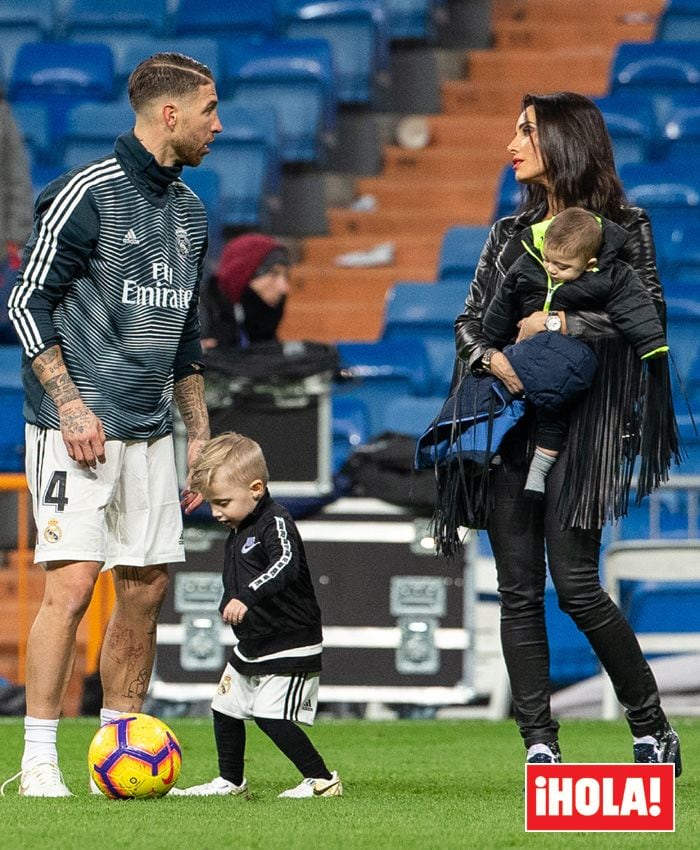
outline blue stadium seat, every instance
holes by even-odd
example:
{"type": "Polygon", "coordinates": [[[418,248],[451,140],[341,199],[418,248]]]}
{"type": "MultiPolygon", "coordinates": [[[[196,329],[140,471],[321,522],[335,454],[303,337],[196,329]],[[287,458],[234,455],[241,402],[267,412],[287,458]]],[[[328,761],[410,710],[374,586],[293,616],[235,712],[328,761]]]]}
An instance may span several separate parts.
{"type": "Polygon", "coordinates": [[[337,100],[344,103],[367,103],[372,100],[375,75],[379,71],[388,69],[388,29],[383,3],[378,0],[331,0],[321,3],[304,0],[279,0],[278,5],[282,32],[289,38],[307,39],[311,38],[327,40],[332,47],[337,100]]]}
{"type": "Polygon", "coordinates": [[[53,12],[53,0],[34,0],[30,3],[26,2],[22,3],[15,0],[0,0],[0,82],[6,83],[10,79],[16,56],[22,44],[29,42],[38,42],[50,38],[54,25],[53,12]]]}
{"type": "Polygon", "coordinates": [[[659,230],[655,227],[655,239],[664,269],[672,279],[695,279],[699,282],[696,296],[700,302],[700,216],[697,221],[690,222],[678,227],[668,235],[661,228],[661,239],[659,230]]]}
{"type": "Polygon", "coordinates": [[[208,257],[218,257],[223,246],[223,235],[222,226],[220,181],[217,172],[205,165],[194,168],[187,167],[183,169],[182,180],[191,188],[204,204],[207,213],[208,223],[208,257]]]}
{"type": "Polygon", "coordinates": [[[619,171],[629,201],[648,210],[653,215],[654,210],[662,210],[675,216],[680,221],[690,222],[695,219],[700,208],[700,175],[694,173],[683,163],[652,162],[625,165],[619,171]]]}
{"type": "Polygon", "coordinates": [[[454,319],[463,309],[468,287],[464,281],[441,283],[437,285],[411,284],[395,284],[387,295],[383,328],[381,338],[386,341],[401,340],[408,342],[415,339],[423,344],[428,359],[429,369],[429,394],[446,394],[451,381],[455,355],[454,319]]]}
{"type": "Polygon", "coordinates": [[[618,169],[623,165],[647,161],[655,156],[657,136],[656,117],[650,98],[642,93],[623,92],[594,100],[601,111],[611,138],[615,160],[618,169]]]}
{"type": "Polygon", "coordinates": [[[689,41],[700,42],[700,0],[667,0],[665,7],[658,22],[656,34],[656,39],[660,41],[689,41]]]}
{"type": "Polygon", "coordinates": [[[691,92],[700,90],[700,53],[696,44],[689,42],[676,41],[670,42],[635,43],[623,43],[619,45],[613,58],[611,74],[611,89],[613,94],[621,91],[646,93],[652,100],[656,110],[662,109],[665,100],[683,92],[691,92]]]}
{"type": "Polygon", "coordinates": [[[249,0],[245,2],[238,0],[218,0],[204,3],[200,0],[180,0],[173,14],[172,28],[175,35],[184,36],[197,36],[206,35],[220,39],[229,38],[254,38],[260,40],[274,36],[276,27],[276,17],[274,0],[249,0]]]}
{"type": "Polygon", "coordinates": [[[622,607],[630,624],[637,633],[675,632],[679,633],[700,631],[700,582],[627,581],[622,581],[621,586],[622,607]]]}
{"type": "Polygon", "coordinates": [[[369,415],[366,404],[358,398],[333,396],[332,401],[332,421],[331,425],[332,437],[332,464],[334,472],[338,472],[351,453],[359,446],[369,441],[369,415]]]}
{"type": "Polygon", "coordinates": [[[277,121],[274,111],[261,105],[256,106],[240,106],[235,102],[221,101],[218,110],[223,129],[212,145],[206,161],[207,167],[218,174],[220,184],[221,202],[220,212],[222,224],[234,226],[263,226],[267,225],[268,202],[279,192],[280,174],[277,121]]]}
{"type": "Polygon", "coordinates": [[[489,233],[490,228],[486,226],[453,226],[446,231],[442,239],[438,263],[437,277],[439,282],[460,282],[467,285],[471,280],[479,258],[489,233]]]}
{"type": "MultiPolygon", "coordinates": [[[[686,389],[689,401],[692,409],[698,412],[698,417],[700,422],[700,355],[695,358],[690,367],[686,383],[686,389]]],[[[700,423],[698,427],[700,430],[700,423]]]]}
{"type": "Polygon", "coordinates": [[[496,194],[496,206],[494,212],[493,219],[497,220],[503,217],[514,214],[521,202],[524,190],[515,178],[514,172],[512,166],[506,166],[502,169],[496,194]]]}
{"type": "Polygon", "coordinates": [[[61,162],[69,169],[109,154],[113,151],[116,137],[134,127],[134,114],[128,102],[123,100],[110,103],[89,102],[81,104],[71,109],[66,118],[66,128],[61,141],[62,145],[61,162]]]}
{"type": "Polygon", "coordinates": [[[0,408],[2,412],[2,429],[0,429],[0,472],[17,472],[24,470],[24,419],[22,413],[24,394],[21,379],[21,347],[17,345],[0,345],[0,408]]]}
{"type": "Polygon", "coordinates": [[[555,588],[548,582],[545,591],[545,618],[550,654],[550,679],[554,687],[562,687],[596,675],[600,672],[600,665],[586,637],[578,630],[571,617],[559,609],[555,588]]]}
{"type": "Polygon", "coordinates": [[[665,155],[668,161],[675,161],[683,163],[697,162],[700,151],[700,91],[697,99],[685,105],[675,103],[670,105],[663,129],[663,136],[665,144],[665,155]]]}
{"type": "Polygon", "coordinates": [[[54,0],[31,0],[31,2],[18,2],[18,0],[0,0],[0,30],[6,27],[21,25],[30,25],[37,26],[44,34],[48,35],[52,32],[54,25],[54,0]]]}
{"type": "MultiPolygon", "coordinates": [[[[685,475],[700,475],[700,402],[697,395],[700,391],[700,384],[695,383],[696,400],[693,417],[687,413],[678,414],[677,419],[681,440],[684,450],[684,460],[678,472],[685,475]]],[[[696,381],[700,381],[700,360],[696,359],[691,368],[691,373],[696,374],[696,381]]],[[[696,522],[698,517],[696,512],[696,522]]]]}
{"type": "Polygon", "coordinates": [[[168,20],[168,0],[70,0],[62,13],[62,31],[64,37],[72,39],[76,33],[91,33],[93,41],[101,41],[103,35],[117,31],[125,36],[135,32],[157,34],[165,34],[168,20]]]}
{"type": "Polygon", "coordinates": [[[114,74],[111,50],[104,44],[61,42],[25,43],[18,52],[9,87],[9,99],[16,102],[37,101],[45,103],[50,109],[51,131],[54,138],[61,138],[65,129],[66,114],[73,106],[86,101],[100,101],[112,99],[114,91],[114,74]]]}
{"type": "Polygon", "coordinates": [[[27,101],[13,104],[12,113],[26,144],[33,162],[39,164],[47,164],[51,161],[52,151],[52,142],[49,111],[45,104],[27,101]]]}
{"type": "Polygon", "coordinates": [[[34,201],[49,182],[61,175],[65,170],[64,166],[53,164],[45,165],[37,163],[31,163],[31,178],[33,195],[34,201]]]}
{"type": "Polygon", "coordinates": [[[265,106],[275,111],[278,119],[280,156],[283,162],[314,162],[320,159],[324,150],[324,142],[335,129],[336,106],[331,49],[325,40],[309,40],[277,39],[263,44],[230,40],[222,45],[222,72],[218,87],[220,96],[225,99],[230,99],[240,106],[256,107],[265,106]]]}
{"type": "Polygon", "coordinates": [[[700,225],[700,210],[698,210],[697,221],[683,219],[679,220],[672,210],[657,209],[653,211],[652,223],[654,239],[656,246],[657,259],[665,265],[667,256],[675,252],[674,245],[682,240],[686,228],[695,223],[700,225]]]}
{"type": "MultiPolygon", "coordinates": [[[[114,82],[117,96],[122,96],[126,91],[126,85],[130,74],[141,61],[149,56],[159,52],[179,52],[190,56],[207,65],[213,71],[215,82],[218,78],[220,66],[219,61],[219,45],[216,39],[204,36],[183,37],[161,36],[145,33],[131,32],[107,31],[99,37],[101,42],[105,44],[111,49],[114,62],[114,82]]],[[[72,35],[71,40],[77,42],[93,41],[95,36],[87,29],[85,32],[77,31],[72,35]]]]}
{"type": "Polygon", "coordinates": [[[666,295],[667,309],[667,334],[670,347],[682,380],[686,381],[690,373],[691,366],[697,359],[700,352],[700,299],[676,297],[672,295],[666,295]]]}
{"type": "Polygon", "coordinates": [[[382,431],[384,410],[391,400],[409,394],[430,395],[430,379],[428,359],[424,348],[419,340],[384,340],[374,343],[338,343],[342,379],[336,382],[333,388],[333,397],[348,397],[358,399],[366,404],[369,417],[369,437],[373,437],[382,431]]]}
{"type": "Polygon", "coordinates": [[[393,40],[417,39],[431,41],[436,37],[436,15],[444,4],[443,0],[385,0],[389,25],[389,36],[393,40]]]}
{"type": "Polygon", "coordinates": [[[400,397],[387,404],[383,419],[383,430],[405,434],[417,438],[422,435],[433,420],[437,416],[445,402],[445,395],[422,397],[410,396],[400,397]]]}

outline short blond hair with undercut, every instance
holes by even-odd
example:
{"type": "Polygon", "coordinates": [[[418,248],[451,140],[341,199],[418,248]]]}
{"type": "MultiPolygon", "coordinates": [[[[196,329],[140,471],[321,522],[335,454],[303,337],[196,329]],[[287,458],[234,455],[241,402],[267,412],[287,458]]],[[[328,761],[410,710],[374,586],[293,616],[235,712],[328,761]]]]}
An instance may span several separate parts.
{"type": "Polygon", "coordinates": [[[156,99],[165,96],[175,97],[193,94],[202,86],[213,82],[213,74],[208,66],[186,55],[173,52],[155,53],[141,62],[131,73],[128,83],[128,97],[134,112],[139,113],[150,103],[156,99]]]}
{"type": "Polygon", "coordinates": [[[570,207],[563,210],[555,216],[546,231],[543,244],[544,249],[560,251],[565,257],[575,257],[587,261],[598,256],[603,239],[602,228],[600,223],[593,213],[580,207],[570,207]]]}
{"type": "Polygon", "coordinates": [[[200,494],[206,499],[212,490],[215,478],[219,483],[223,480],[235,486],[247,487],[257,480],[262,481],[263,485],[267,486],[269,479],[267,464],[262,450],[259,444],[250,438],[234,432],[226,432],[206,442],[200,454],[191,466],[189,480],[189,489],[200,494]]]}

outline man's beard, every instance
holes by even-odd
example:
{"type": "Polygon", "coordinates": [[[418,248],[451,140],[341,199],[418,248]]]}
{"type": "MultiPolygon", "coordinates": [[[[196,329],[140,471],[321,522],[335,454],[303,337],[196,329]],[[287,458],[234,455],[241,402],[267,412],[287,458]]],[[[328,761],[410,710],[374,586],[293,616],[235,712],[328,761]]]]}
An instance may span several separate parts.
{"type": "Polygon", "coordinates": [[[182,142],[175,149],[175,154],[176,160],[179,165],[194,167],[198,166],[202,161],[204,154],[202,150],[202,146],[197,146],[193,143],[182,142]]]}

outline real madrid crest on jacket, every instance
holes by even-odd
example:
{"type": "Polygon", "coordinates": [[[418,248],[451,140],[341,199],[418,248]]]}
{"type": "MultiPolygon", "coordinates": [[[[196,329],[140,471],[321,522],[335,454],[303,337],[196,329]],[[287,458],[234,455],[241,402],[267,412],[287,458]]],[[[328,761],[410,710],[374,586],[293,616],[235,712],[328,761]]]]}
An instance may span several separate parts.
{"type": "Polygon", "coordinates": [[[224,592],[220,608],[221,612],[232,598],[237,598],[249,608],[242,622],[233,629],[238,642],[231,653],[230,664],[243,675],[262,675],[272,673],[320,672],[322,645],[321,611],[316,600],[303,543],[291,515],[283,506],[275,502],[267,490],[256,508],[227,539],[223,574],[224,592]]]}

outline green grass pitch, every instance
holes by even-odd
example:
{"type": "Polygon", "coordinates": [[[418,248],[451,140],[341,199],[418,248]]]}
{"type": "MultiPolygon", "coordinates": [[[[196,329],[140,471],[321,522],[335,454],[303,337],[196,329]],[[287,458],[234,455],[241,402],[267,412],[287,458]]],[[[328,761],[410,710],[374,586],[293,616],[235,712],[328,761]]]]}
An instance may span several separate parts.
{"type": "MultiPolygon", "coordinates": [[[[0,849],[7,850],[232,850],[444,850],[502,848],[635,848],[696,848],[700,846],[700,719],[674,720],[683,744],[684,772],[676,787],[676,833],[658,833],[528,833],[524,832],[523,751],[513,722],[461,721],[319,721],[310,734],[332,770],[337,768],[345,784],[345,797],[313,800],[278,800],[276,794],[298,782],[296,771],[255,726],[249,723],[246,772],[253,797],[249,802],[238,798],[178,798],[140,801],[112,801],[88,794],[86,755],[97,719],[69,719],[60,723],[59,746],[65,779],[76,795],[74,799],[23,799],[17,797],[15,783],[0,800],[0,849]]],[[[624,722],[568,721],[562,726],[561,743],[567,761],[627,761],[630,757],[632,743],[624,722]]],[[[206,781],[217,773],[211,721],[191,718],[168,720],[184,749],[180,786],[206,781]]],[[[11,776],[18,768],[22,743],[21,719],[0,719],[0,780],[11,776]]]]}

